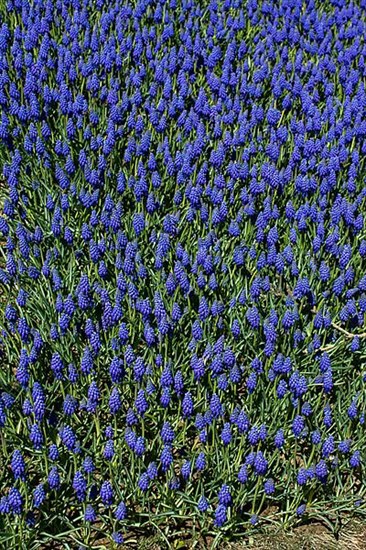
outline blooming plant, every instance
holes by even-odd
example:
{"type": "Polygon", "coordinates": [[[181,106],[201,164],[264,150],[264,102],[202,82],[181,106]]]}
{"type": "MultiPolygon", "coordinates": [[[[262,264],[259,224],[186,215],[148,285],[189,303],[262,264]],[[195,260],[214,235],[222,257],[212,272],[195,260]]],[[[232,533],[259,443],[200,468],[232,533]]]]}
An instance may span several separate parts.
{"type": "Polygon", "coordinates": [[[0,6],[0,240],[0,543],[5,548],[39,548],[52,538],[64,544],[98,547],[100,536],[109,537],[108,548],[119,546],[130,528],[196,520],[202,531],[241,534],[269,521],[295,522],[299,516],[326,518],[340,512],[364,511],[366,308],[366,0],[309,0],[4,0],[0,6]]]}

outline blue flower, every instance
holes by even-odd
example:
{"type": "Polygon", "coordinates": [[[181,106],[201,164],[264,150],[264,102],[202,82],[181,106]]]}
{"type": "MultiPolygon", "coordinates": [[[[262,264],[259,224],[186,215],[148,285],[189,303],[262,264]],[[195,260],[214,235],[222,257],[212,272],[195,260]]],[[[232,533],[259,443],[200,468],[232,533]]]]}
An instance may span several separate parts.
{"type": "Polygon", "coordinates": [[[16,515],[20,515],[22,513],[23,509],[23,502],[24,504],[23,498],[21,494],[17,488],[13,487],[11,487],[9,491],[8,497],[7,501],[11,512],[16,515]]]}
{"type": "Polygon", "coordinates": [[[266,495],[270,495],[274,493],[275,491],[275,484],[273,479],[269,479],[264,482],[264,491],[266,495]]]}
{"type": "Polygon", "coordinates": [[[161,430],[161,438],[164,444],[170,444],[174,441],[175,435],[174,431],[169,422],[165,422],[161,430]]]}
{"type": "Polygon", "coordinates": [[[352,455],[349,460],[349,465],[350,463],[351,468],[356,468],[360,466],[361,462],[361,455],[360,451],[356,450],[352,455]]]}
{"type": "Polygon", "coordinates": [[[113,502],[114,498],[114,494],[111,483],[108,481],[104,481],[102,484],[100,491],[100,496],[102,501],[105,506],[111,506],[113,502]]]}
{"type": "Polygon", "coordinates": [[[13,453],[11,461],[11,468],[15,479],[20,479],[24,481],[25,481],[25,462],[23,456],[19,450],[15,450],[13,453]]]}
{"type": "Polygon", "coordinates": [[[328,476],[328,468],[324,460],[320,460],[320,462],[316,465],[315,469],[315,473],[317,477],[322,483],[326,483],[328,476]]]}
{"type": "Polygon", "coordinates": [[[48,477],[48,482],[50,489],[58,489],[60,485],[60,478],[58,470],[56,466],[53,466],[50,471],[48,477]]]}
{"type": "Polygon", "coordinates": [[[138,487],[139,487],[141,491],[145,492],[147,491],[149,487],[150,481],[148,474],[146,472],[142,474],[141,475],[138,481],[138,487]]]}
{"type": "Polygon", "coordinates": [[[88,504],[86,507],[84,515],[84,518],[86,522],[90,522],[91,523],[96,521],[97,517],[97,515],[92,505],[88,504]]]}
{"type": "Polygon", "coordinates": [[[117,388],[113,388],[109,400],[109,406],[111,414],[116,414],[119,410],[121,407],[121,400],[119,392],[117,388]]]}
{"type": "Polygon", "coordinates": [[[267,472],[268,466],[268,462],[261,451],[257,451],[254,462],[254,469],[257,474],[263,476],[267,472]]]}
{"type": "Polygon", "coordinates": [[[34,506],[35,508],[39,508],[42,504],[46,497],[46,495],[43,484],[39,484],[35,489],[33,492],[33,500],[34,506]]]}
{"type": "Polygon", "coordinates": [[[226,523],[227,519],[227,508],[225,505],[219,504],[215,511],[215,517],[214,522],[215,526],[219,528],[223,526],[226,523]]]}
{"type": "Polygon", "coordinates": [[[30,440],[32,443],[34,448],[37,450],[41,449],[44,441],[44,438],[41,430],[38,424],[33,424],[30,429],[30,433],[29,436],[30,440]]]}
{"type": "Polygon", "coordinates": [[[127,507],[126,505],[122,500],[118,505],[116,509],[114,514],[117,520],[121,521],[127,518],[127,507]]]}
{"type": "Polygon", "coordinates": [[[209,506],[209,504],[205,496],[203,495],[202,494],[198,501],[197,506],[198,510],[201,512],[205,512],[208,510],[209,506]]]}
{"type": "Polygon", "coordinates": [[[193,400],[192,396],[190,392],[186,392],[183,398],[182,405],[182,412],[184,417],[189,417],[193,415],[194,407],[193,400]]]}

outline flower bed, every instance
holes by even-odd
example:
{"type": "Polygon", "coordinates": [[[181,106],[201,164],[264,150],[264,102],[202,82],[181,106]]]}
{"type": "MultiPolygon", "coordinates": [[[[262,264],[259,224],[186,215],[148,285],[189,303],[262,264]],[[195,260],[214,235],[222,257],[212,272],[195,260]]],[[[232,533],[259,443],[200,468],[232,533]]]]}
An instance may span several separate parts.
{"type": "Polygon", "coordinates": [[[365,436],[366,180],[366,3],[341,1],[194,1],[10,0],[0,10],[0,159],[3,176],[0,225],[2,235],[0,377],[0,539],[6,548],[40,548],[47,537],[91,546],[100,532],[117,546],[130,528],[166,521],[197,521],[201,530],[238,534],[260,524],[364,509],[363,459],[365,436]]]}

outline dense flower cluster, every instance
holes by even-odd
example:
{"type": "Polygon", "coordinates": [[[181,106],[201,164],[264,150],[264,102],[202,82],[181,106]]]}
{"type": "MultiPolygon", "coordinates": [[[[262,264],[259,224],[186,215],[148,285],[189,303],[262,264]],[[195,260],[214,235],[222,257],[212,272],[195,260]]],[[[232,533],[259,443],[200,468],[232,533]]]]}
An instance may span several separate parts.
{"type": "Polygon", "coordinates": [[[166,517],[167,510],[183,519],[197,516],[212,529],[246,529],[271,517],[264,510],[282,509],[282,517],[293,518],[337,504],[344,510],[362,506],[366,487],[361,484],[365,444],[366,183],[366,1],[338,0],[207,0],[6,0],[0,18],[0,162],[2,167],[0,229],[3,257],[1,261],[0,420],[1,452],[0,513],[5,535],[21,533],[22,544],[36,533],[74,532],[74,540],[88,542],[102,527],[114,545],[122,544],[127,525],[166,517]]]}

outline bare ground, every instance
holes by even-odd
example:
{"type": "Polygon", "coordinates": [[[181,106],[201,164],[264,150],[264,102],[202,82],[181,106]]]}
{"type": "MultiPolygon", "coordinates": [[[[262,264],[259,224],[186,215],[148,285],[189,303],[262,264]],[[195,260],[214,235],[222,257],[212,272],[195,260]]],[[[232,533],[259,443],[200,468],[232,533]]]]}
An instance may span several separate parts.
{"type": "Polygon", "coordinates": [[[337,540],[329,530],[321,524],[315,523],[298,527],[290,531],[276,530],[267,533],[250,536],[244,540],[233,543],[226,542],[218,543],[212,539],[204,541],[198,537],[194,540],[183,541],[178,539],[168,544],[159,534],[152,537],[126,540],[126,547],[142,550],[184,549],[210,550],[214,548],[218,550],[366,550],[366,523],[354,520],[341,530],[337,540]]]}

